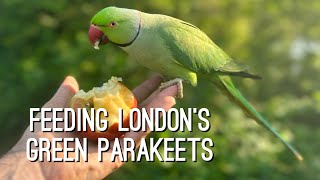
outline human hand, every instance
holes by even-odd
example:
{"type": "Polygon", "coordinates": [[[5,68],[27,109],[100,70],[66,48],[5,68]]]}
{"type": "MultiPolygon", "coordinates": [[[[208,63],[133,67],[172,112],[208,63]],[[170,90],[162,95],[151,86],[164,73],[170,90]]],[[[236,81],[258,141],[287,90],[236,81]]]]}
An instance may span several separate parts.
{"type": "MultiPolygon", "coordinates": [[[[115,162],[109,161],[112,151],[104,152],[103,155],[104,162],[98,162],[98,148],[96,143],[88,143],[88,162],[32,162],[28,161],[25,154],[26,148],[26,143],[29,138],[46,138],[50,139],[59,137],[60,138],[77,137],[77,134],[72,132],[41,132],[40,123],[36,123],[34,132],[30,132],[29,128],[27,129],[22,137],[17,144],[13,147],[11,151],[0,160],[0,166],[1,170],[0,175],[0,179],[21,179],[24,177],[28,177],[28,179],[101,179],[108,175],[123,165],[123,163],[116,158],[115,162]]],[[[147,80],[134,89],[133,92],[140,103],[138,108],[145,108],[148,110],[151,108],[164,108],[166,111],[175,105],[175,97],[177,93],[177,86],[172,86],[160,92],[157,88],[163,79],[159,76],[154,76],[148,80],[147,80]]],[[[51,100],[46,103],[42,108],[67,108],[72,97],[79,89],[77,81],[72,77],[67,77],[51,100]]],[[[137,146],[139,146],[141,139],[147,136],[150,132],[128,132],[119,140],[123,143],[123,138],[132,138],[137,146]]],[[[47,114],[47,117],[52,117],[52,114],[47,114]]],[[[63,157],[63,154],[58,154],[58,157],[63,157]]],[[[58,114],[59,117],[63,117],[63,114],[58,114]]],[[[50,123],[48,127],[53,126],[50,123]]]]}

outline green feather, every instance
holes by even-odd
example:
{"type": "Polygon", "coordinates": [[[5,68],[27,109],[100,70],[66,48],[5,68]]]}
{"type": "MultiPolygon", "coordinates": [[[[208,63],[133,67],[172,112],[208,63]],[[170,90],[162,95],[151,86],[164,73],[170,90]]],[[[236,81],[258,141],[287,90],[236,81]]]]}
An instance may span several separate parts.
{"type": "Polygon", "coordinates": [[[258,113],[255,109],[242,95],[237,89],[232,82],[231,78],[229,76],[225,76],[217,75],[219,76],[215,76],[209,77],[210,81],[224,94],[233,102],[239,106],[245,113],[248,117],[253,119],[259,124],[263,126],[268,130],[282,142],[295,156],[298,160],[303,160],[303,158],[301,154],[292,146],[282,138],[280,134],[273,128],[269,122],[258,113]]]}
{"type": "Polygon", "coordinates": [[[159,32],[161,37],[165,40],[165,44],[168,48],[176,61],[176,63],[184,66],[193,71],[203,73],[208,73],[217,71],[231,75],[247,77],[252,78],[259,78],[258,76],[252,75],[246,72],[247,68],[236,63],[222,50],[204,33],[199,29],[193,25],[183,21],[174,18],[168,17],[166,21],[162,25],[159,32]]]}

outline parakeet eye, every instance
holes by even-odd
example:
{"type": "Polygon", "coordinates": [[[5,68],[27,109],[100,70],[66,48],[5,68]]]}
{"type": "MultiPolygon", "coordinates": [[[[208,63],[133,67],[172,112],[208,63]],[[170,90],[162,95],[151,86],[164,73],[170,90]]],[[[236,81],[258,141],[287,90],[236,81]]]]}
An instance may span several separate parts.
{"type": "Polygon", "coordinates": [[[109,24],[109,27],[113,28],[117,26],[119,24],[117,22],[113,21],[109,24]]]}

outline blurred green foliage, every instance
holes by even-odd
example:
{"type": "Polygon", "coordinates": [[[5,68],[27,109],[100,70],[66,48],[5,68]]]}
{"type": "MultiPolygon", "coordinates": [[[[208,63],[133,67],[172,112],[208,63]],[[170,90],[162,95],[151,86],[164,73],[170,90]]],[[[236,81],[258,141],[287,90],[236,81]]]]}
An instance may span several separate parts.
{"type": "MultiPolygon", "coordinates": [[[[3,154],[11,148],[29,124],[29,107],[40,107],[51,98],[66,75],[74,75],[83,89],[87,90],[94,86],[99,86],[113,75],[122,76],[127,85],[132,88],[150,76],[150,71],[128,59],[127,55],[118,48],[110,45],[104,47],[99,51],[94,50],[88,42],[87,33],[91,17],[102,8],[113,5],[141,10],[145,12],[167,14],[195,24],[201,29],[229,54],[240,62],[251,66],[254,71],[263,76],[263,80],[259,81],[246,80],[235,78],[235,82],[243,93],[275,127],[287,139],[298,148],[305,157],[305,161],[301,163],[297,162],[281,143],[253,121],[246,118],[240,110],[209,85],[203,82],[196,88],[186,85],[185,98],[178,101],[177,107],[208,107],[212,113],[211,130],[205,133],[197,131],[190,133],[173,133],[168,131],[161,133],[153,133],[150,137],[211,137],[215,143],[214,151],[215,157],[214,162],[191,162],[191,155],[189,151],[184,155],[189,161],[185,163],[131,162],[111,175],[109,179],[265,179],[320,179],[320,133],[319,129],[320,111],[320,1],[316,0],[301,1],[253,0],[209,0],[205,1],[185,0],[145,0],[91,1],[57,0],[53,1],[23,0],[1,0],[0,5],[0,88],[1,96],[0,111],[1,140],[0,153],[3,154]]],[[[189,149],[191,144],[184,144],[189,149]]],[[[200,120],[195,119],[195,124],[200,120]]],[[[199,148],[198,155],[202,152],[199,148]]]]}

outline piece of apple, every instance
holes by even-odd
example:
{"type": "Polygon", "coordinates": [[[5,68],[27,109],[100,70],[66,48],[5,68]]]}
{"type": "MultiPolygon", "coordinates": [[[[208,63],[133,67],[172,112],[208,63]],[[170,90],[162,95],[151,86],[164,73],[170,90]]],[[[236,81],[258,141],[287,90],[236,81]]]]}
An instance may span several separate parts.
{"type": "MultiPolygon", "coordinates": [[[[104,132],[100,132],[96,129],[95,131],[91,131],[89,127],[86,132],[80,132],[82,136],[86,137],[89,139],[96,140],[99,138],[106,138],[109,140],[113,140],[122,136],[125,132],[119,132],[118,129],[119,116],[118,113],[119,108],[123,109],[123,127],[128,128],[130,119],[129,115],[131,109],[137,107],[137,102],[135,97],[133,93],[125,86],[121,83],[122,79],[116,77],[112,77],[108,82],[104,83],[102,87],[95,87],[91,90],[86,93],[85,91],[81,90],[75,94],[71,100],[71,107],[77,112],[77,108],[87,108],[90,114],[90,108],[96,108],[94,109],[102,108],[106,109],[109,117],[105,118],[102,112],[100,119],[108,119],[108,129],[104,132]]],[[[131,119],[135,120],[135,117],[131,117],[131,119]]]]}

